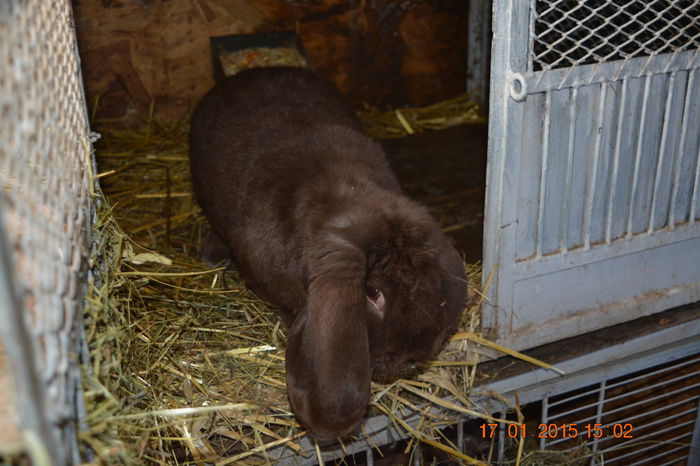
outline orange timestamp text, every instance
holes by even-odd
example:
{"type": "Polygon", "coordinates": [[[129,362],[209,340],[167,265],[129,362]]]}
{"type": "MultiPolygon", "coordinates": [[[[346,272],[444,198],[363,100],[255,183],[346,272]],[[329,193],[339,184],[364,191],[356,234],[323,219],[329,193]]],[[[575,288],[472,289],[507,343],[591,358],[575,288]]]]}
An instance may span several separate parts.
{"type": "MultiPolygon", "coordinates": [[[[627,423],[617,423],[608,425],[598,424],[557,424],[541,423],[533,431],[533,427],[525,424],[509,423],[504,426],[506,436],[510,438],[546,438],[550,439],[561,438],[575,438],[582,437],[590,439],[611,437],[618,438],[633,438],[634,425],[627,423]]],[[[480,425],[482,438],[493,438],[498,432],[499,423],[485,423],[480,425]]]]}

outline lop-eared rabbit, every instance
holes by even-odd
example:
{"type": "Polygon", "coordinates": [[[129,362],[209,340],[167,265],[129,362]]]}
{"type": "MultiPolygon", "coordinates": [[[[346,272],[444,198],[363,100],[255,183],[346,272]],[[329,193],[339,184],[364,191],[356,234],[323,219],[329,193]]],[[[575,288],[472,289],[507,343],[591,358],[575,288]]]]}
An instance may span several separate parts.
{"type": "Polygon", "coordinates": [[[217,84],[199,103],[192,118],[190,138],[191,173],[197,199],[211,224],[212,233],[202,248],[212,261],[230,257],[249,287],[256,294],[279,307],[282,319],[289,329],[286,356],[287,391],[297,418],[320,440],[327,441],[351,432],[361,422],[368,405],[371,379],[388,381],[411,373],[417,364],[434,356],[457,325],[465,303],[467,286],[462,260],[426,209],[403,194],[380,146],[364,135],[358,120],[333,86],[307,70],[280,67],[246,70],[217,84]]]}

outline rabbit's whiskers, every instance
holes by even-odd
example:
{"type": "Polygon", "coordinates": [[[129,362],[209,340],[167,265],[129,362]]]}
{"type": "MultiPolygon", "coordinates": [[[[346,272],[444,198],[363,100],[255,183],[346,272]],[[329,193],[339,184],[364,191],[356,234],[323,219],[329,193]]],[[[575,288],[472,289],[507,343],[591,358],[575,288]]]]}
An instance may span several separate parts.
{"type": "Polygon", "coordinates": [[[440,272],[440,276],[443,278],[454,280],[466,283],[468,284],[469,283],[468,279],[462,278],[464,277],[460,277],[450,274],[446,274],[442,272],[440,272]]]}

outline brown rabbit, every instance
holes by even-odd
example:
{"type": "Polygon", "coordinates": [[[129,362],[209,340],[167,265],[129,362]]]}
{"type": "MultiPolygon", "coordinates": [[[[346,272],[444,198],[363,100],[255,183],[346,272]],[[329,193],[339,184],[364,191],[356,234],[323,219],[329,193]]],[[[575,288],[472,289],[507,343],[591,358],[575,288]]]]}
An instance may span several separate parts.
{"type": "Polygon", "coordinates": [[[330,440],[348,433],[360,423],[368,406],[370,379],[389,380],[408,373],[439,350],[457,324],[466,299],[466,282],[462,260],[426,209],[404,196],[380,146],[363,134],[358,120],[335,88],[309,71],[281,67],[247,70],[218,84],[201,100],[193,116],[190,137],[191,172],[197,198],[212,226],[211,251],[222,251],[232,259],[249,287],[258,295],[280,307],[282,318],[289,328],[286,361],[288,394],[297,417],[319,440],[330,440]]]}

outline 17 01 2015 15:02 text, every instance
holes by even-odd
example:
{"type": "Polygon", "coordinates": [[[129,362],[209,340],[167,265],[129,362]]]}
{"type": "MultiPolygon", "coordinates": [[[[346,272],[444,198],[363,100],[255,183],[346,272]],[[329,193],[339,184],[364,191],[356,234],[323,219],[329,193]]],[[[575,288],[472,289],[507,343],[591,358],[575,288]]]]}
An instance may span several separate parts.
{"type": "MultiPolygon", "coordinates": [[[[543,423],[539,424],[535,432],[532,431],[532,427],[525,424],[512,423],[508,423],[505,429],[505,435],[510,438],[523,438],[527,437],[538,438],[577,438],[581,436],[588,438],[601,438],[605,437],[626,438],[633,438],[632,433],[634,429],[632,424],[626,423],[618,423],[607,425],[597,423],[593,424],[551,424],[543,423]]],[[[499,425],[498,423],[485,423],[480,425],[481,433],[483,438],[492,438],[497,434],[499,425]]]]}

